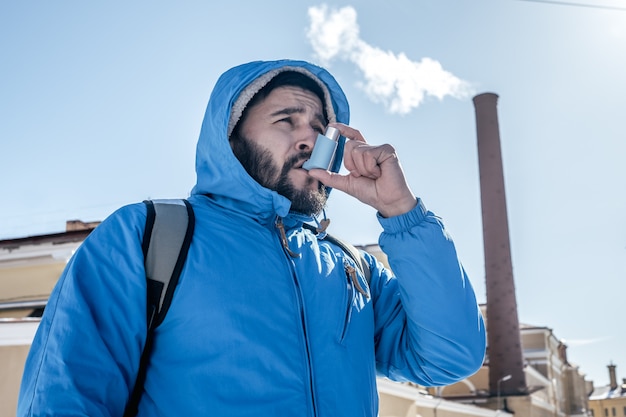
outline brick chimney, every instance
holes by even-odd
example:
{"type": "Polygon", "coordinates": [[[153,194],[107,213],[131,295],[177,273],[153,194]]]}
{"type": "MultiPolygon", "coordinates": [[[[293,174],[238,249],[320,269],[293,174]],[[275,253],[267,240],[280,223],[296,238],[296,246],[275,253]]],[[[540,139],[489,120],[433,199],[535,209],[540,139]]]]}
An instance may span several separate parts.
{"type": "Polygon", "coordinates": [[[490,395],[519,395],[529,393],[525,379],[521,342],[511,258],[508,223],[497,109],[498,95],[491,93],[482,93],[473,98],[476,114],[483,230],[486,281],[489,382],[490,395]]]}

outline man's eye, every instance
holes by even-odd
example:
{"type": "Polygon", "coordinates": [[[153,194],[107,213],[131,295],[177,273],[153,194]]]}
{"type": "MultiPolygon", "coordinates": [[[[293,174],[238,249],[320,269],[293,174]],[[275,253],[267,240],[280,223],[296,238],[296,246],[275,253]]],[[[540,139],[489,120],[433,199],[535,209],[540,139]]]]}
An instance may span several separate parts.
{"type": "Polygon", "coordinates": [[[278,120],[279,124],[281,122],[289,123],[287,124],[292,125],[293,123],[291,118],[286,118],[278,120]]]}

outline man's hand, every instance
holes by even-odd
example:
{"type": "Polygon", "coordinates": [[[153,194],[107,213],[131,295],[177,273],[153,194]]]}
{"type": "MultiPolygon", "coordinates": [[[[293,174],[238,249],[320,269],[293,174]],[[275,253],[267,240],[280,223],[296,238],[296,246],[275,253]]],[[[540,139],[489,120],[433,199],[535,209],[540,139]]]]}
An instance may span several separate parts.
{"type": "Polygon", "coordinates": [[[391,217],[406,213],[416,207],[416,198],[408,186],[400,163],[393,147],[388,144],[377,146],[369,146],[360,132],[344,124],[332,123],[328,125],[338,129],[343,136],[347,138],[344,150],[344,166],[349,171],[349,175],[342,175],[319,169],[311,169],[308,174],[325,185],[342,191],[373,207],[384,217],[391,217]]]}

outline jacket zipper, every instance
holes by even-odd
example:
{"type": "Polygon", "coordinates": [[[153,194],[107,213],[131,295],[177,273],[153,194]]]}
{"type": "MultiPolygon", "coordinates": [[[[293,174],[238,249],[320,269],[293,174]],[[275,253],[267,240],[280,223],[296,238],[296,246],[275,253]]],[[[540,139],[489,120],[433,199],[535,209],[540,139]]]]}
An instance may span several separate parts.
{"type": "Polygon", "coordinates": [[[311,361],[311,355],[307,329],[305,318],[304,303],[301,289],[294,266],[293,259],[299,257],[300,255],[292,251],[289,247],[283,222],[281,217],[277,217],[276,223],[282,248],[286,256],[286,259],[292,273],[292,277],[296,291],[296,296],[300,315],[300,319],[302,328],[305,348],[306,358],[309,376],[309,384],[311,399],[312,412],[313,416],[317,416],[317,409],[314,391],[314,382],[313,369],[311,361]]]}
{"type": "Polygon", "coordinates": [[[346,313],[344,318],[344,322],[342,330],[340,337],[340,343],[343,343],[346,336],[348,327],[351,320],[352,310],[352,305],[354,301],[355,295],[355,286],[353,285],[353,281],[352,274],[356,274],[356,270],[346,261],[344,261],[344,267],[346,274],[348,292],[346,309],[346,313]]]}

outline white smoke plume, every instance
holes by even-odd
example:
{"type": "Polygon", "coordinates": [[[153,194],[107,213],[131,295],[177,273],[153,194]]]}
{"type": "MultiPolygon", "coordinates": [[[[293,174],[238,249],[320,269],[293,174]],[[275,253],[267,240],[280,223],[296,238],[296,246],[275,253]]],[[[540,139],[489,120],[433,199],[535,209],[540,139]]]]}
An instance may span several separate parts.
{"type": "Polygon", "coordinates": [[[412,61],[403,53],[395,54],[370,45],[360,38],[356,10],[350,6],[331,10],[325,5],[317,7],[310,7],[308,11],[310,22],[307,35],[317,58],[327,65],[334,59],[342,59],[353,63],[363,72],[364,80],[358,84],[374,102],[383,103],[389,112],[403,115],[408,113],[419,106],[427,95],[442,99],[447,96],[461,99],[469,97],[473,93],[470,85],[442,68],[441,63],[429,58],[423,58],[419,62],[412,61]]]}

